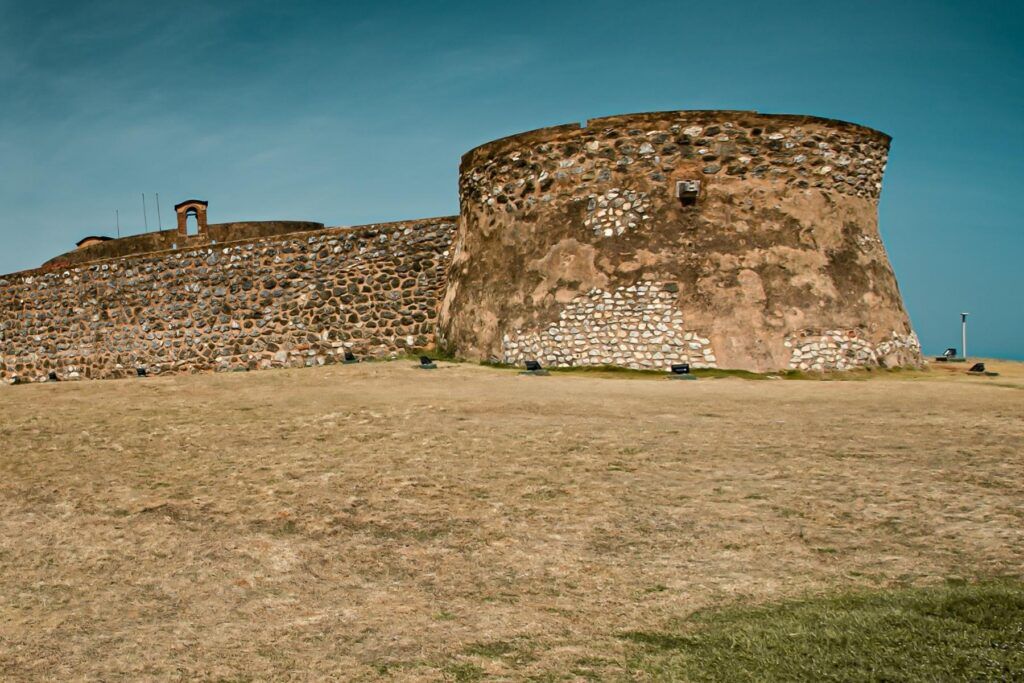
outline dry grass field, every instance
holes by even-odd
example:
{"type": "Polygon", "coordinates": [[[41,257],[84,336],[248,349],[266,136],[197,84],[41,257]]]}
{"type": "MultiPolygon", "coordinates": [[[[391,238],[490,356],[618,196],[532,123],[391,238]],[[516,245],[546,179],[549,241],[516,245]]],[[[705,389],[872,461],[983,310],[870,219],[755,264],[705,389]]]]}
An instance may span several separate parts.
{"type": "Polygon", "coordinates": [[[657,631],[697,610],[864,588],[926,585],[1024,574],[1024,369],[1021,364],[989,362],[999,378],[966,377],[962,364],[923,372],[872,373],[866,381],[758,381],[726,377],[686,383],[602,373],[522,377],[512,371],[446,362],[432,372],[399,361],[301,370],[0,387],[0,678],[7,680],[307,680],[314,679],[631,678],[629,633],[657,631]]]}

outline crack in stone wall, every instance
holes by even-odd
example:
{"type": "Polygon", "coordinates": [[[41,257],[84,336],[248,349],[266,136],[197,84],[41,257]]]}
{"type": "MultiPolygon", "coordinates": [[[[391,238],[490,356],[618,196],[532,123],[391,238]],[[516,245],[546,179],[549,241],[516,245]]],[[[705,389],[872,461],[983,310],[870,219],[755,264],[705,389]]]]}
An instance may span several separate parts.
{"type": "Polygon", "coordinates": [[[673,285],[642,281],[633,285],[618,287],[611,291],[595,288],[569,302],[559,314],[559,320],[540,330],[530,331],[517,330],[503,337],[503,362],[518,365],[527,360],[536,360],[554,367],[566,367],[596,365],[614,365],[640,369],[668,369],[671,364],[688,362],[695,368],[716,367],[716,360],[710,340],[692,330],[686,331],[684,317],[678,307],[678,296],[673,285]]]}

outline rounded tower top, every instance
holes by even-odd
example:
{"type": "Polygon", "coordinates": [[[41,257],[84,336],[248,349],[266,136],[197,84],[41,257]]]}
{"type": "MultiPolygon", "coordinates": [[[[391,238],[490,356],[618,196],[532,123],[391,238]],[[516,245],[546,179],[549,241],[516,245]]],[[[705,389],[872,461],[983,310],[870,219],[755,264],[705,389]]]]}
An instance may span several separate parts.
{"type": "Polygon", "coordinates": [[[462,168],[470,166],[490,156],[519,145],[549,142],[572,138],[602,128],[634,128],[647,129],[659,126],[669,126],[718,125],[751,129],[759,128],[767,135],[777,134],[784,129],[812,124],[881,143],[887,148],[892,139],[888,134],[866,126],[841,120],[808,115],[790,114],[766,114],[751,110],[673,110],[669,111],[631,113],[590,119],[584,122],[544,127],[514,134],[483,143],[465,153],[462,158],[462,168]]]}

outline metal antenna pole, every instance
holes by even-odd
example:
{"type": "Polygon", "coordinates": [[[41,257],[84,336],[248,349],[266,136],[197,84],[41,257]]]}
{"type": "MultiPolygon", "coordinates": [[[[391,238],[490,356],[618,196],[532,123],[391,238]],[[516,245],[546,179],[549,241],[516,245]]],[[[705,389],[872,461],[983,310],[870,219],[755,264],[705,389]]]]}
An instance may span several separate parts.
{"type": "Polygon", "coordinates": [[[961,312],[962,334],[962,349],[963,357],[966,361],[968,355],[967,350],[967,316],[970,314],[967,312],[961,312]]]}
{"type": "Polygon", "coordinates": [[[148,231],[148,220],[146,208],[145,195],[146,194],[142,193],[142,204],[144,216],[144,228],[147,233],[148,231]]]}
{"type": "Polygon", "coordinates": [[[120,233],[119,214],[119,210],[115,210],[115,216],[117,232],[117,237],[120,238],[120,233]]]}
{"type": "Polygon", "coordinates": [[[156,193],[156,206],[158,217],[158,230],[162,231],[162,223],[160,211],[160,206],[159,193],[156,193]]]}

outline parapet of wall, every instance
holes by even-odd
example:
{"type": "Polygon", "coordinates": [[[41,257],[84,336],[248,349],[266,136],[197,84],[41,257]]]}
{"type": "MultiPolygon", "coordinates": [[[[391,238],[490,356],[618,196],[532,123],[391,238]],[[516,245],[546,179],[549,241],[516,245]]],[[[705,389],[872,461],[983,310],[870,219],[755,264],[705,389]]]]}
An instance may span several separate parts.
{"type": "Polygon", "coordinates": [[[208,225],[206,235],[187,236],[184,242],[176,229],[134,235],[95,244],[62,254],[51,259],[42,265],[43,269],[62,268],[92,261],[129,256],[188,247],[252,239],[290,233],[324,229],[323,223],[304,221],[248,221],[214,224],[208,225]]]}
{"type": "Polygon", "coordinates": [[[247,369],[325,364],[339,361],[348,347],[360,355],[382,356],[406,349],[432,347],[439,300],[445,285],[445,270],[456,218],[449,217],[347,228],[334,228],[94,262],[56,270],[39,269],[0,278],[0,377],[38,380],[55,371],[60,378],[131,376],[140,365],[153,372],[247,369]]]}
{"type": "Polygon", "coordinates": [[[919,363],[919,349],[877,229],[877,205],[890,137],[869,128],[827,119],[736,111],[683,111],[618,116],[533,131],[488,143],[464,155],[460,170],[461,217],[439,324],[439,344],[466,357],[517,363],[533,358],[558,366],[611,364],[662,369],[675,362],[760,371],[789,369],[842,369],[866,365],[898,365],[919,363]],[[700,194],[685,204],[676,196],[676,181],[700,180],[700,194]]]}

